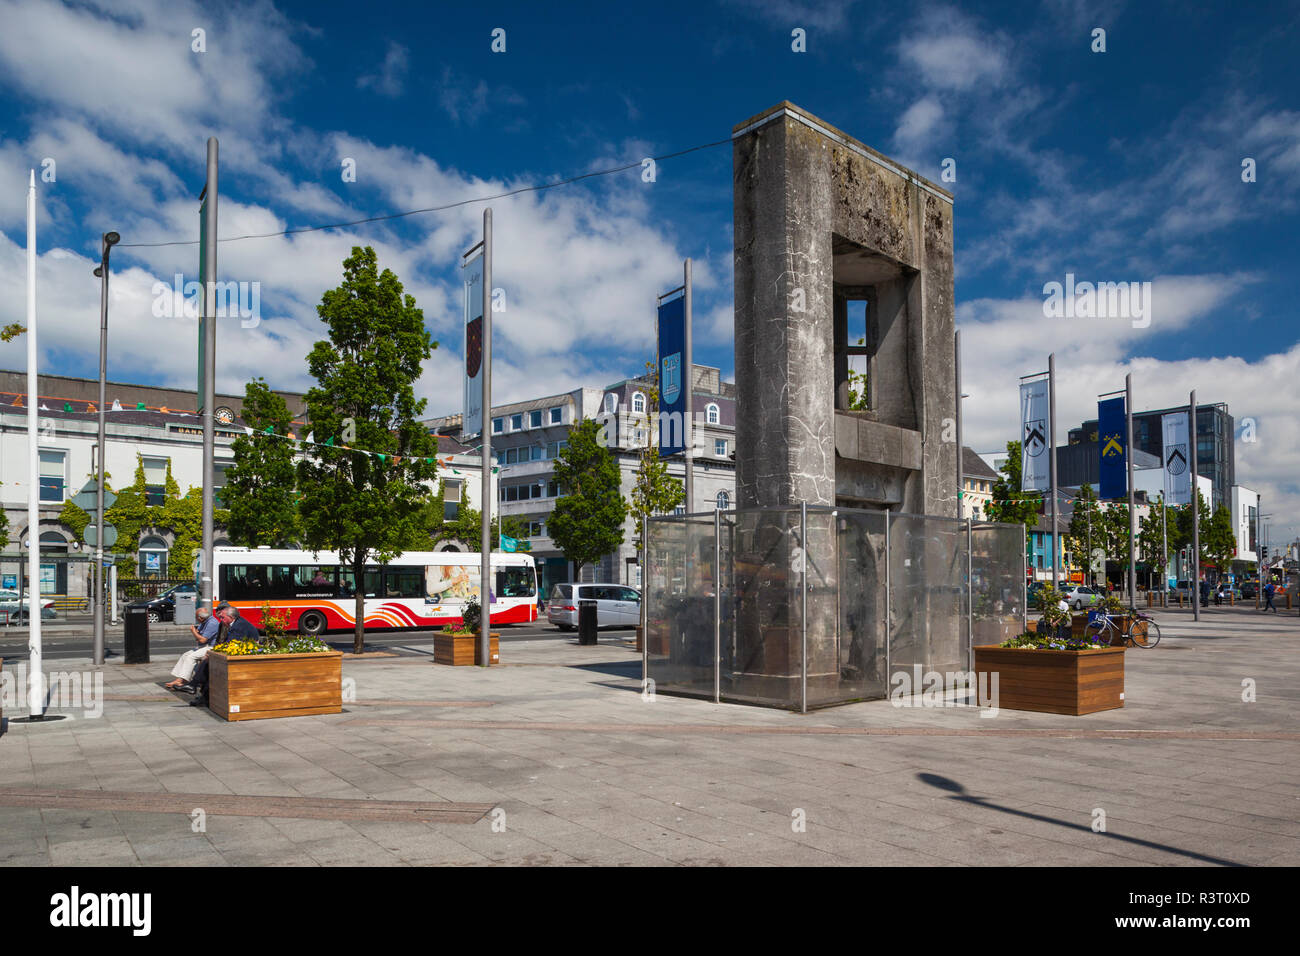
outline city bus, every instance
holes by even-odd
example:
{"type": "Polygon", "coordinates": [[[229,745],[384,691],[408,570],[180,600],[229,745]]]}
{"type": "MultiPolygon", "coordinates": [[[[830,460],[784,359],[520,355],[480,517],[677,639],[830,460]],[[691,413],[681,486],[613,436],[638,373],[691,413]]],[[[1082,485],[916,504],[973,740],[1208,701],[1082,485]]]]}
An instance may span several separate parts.
{"type": "MultiPolygon", "coordinates": [[[[331,630],[354,630],[356,585],[353,567],[341,564],[337,552],[219,547],[214,549],[214,599],[238,607],[243,618],[263,630],[263,606],[268,602],[288,630],[317,636],[331,630]]],[[[393,628],[435,628],[462,623],[462,613],[468,599],[480,597],[481,554],[460,552],[406,552],[384,564],[369,564],[364,571],[364,626],[368,629],[393,628]]],[[[537,585],[533,557],[527,554],[492,553],[491,625],[537,621],[537,585]]]]}

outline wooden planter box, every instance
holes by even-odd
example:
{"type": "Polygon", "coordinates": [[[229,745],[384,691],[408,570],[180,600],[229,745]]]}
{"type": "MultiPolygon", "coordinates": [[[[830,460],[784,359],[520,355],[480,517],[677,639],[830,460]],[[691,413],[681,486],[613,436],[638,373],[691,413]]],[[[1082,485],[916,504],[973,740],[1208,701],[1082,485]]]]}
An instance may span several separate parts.
{"type": "MultiPolygon", "coordinates": [[[[480,664],[479,645],[479,635],[451,636],[440,632],[435,635],[435,663],[459,666],[480,664]]],[[[499,664],[499,634],[490,632],[490,665],[499,664]]]]}
{"type": "Polygon", "coordinates": [[[998,696],[996,701],[998,708],[1072,715],[1080,715],[1124,707],[1124,647],[1114,647],[1083,651],[1004,648],[992,645],[980,645],[973,648],[978,687],[992,688],[991,677],[980,676],[995,671],[998,675],[998,696]]]}
{"type": "Polygon", "coordinates": [[[209,654],[209,708],[227,721],[338,713],[342,712],[341,651],[309,653],[229,656],[216,650],[209,654]]]}

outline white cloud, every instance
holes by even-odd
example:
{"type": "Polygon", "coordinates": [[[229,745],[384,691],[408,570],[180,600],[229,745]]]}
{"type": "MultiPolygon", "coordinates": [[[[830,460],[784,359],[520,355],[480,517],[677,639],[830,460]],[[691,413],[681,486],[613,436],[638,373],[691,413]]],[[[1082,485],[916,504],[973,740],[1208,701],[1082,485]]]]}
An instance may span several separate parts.
{"type": "Polygon", "coordinates": [[[918,152],[930,145],[944,117],[943,108],[934,96],[926,96],[911,105],[900,118],[893,138],[897,148],[906,153],[918,152]]]}
{"type": "Polygon", "coordinates": [[[919,18],[916,29],[900,41],[898,48],[901,63],[917,72],[923,84],[933,89],[963,91],[984,85],[999,85],[1009,72],[1009,64],[1005,41],[1001,37],[983,31],[970,19],[954,9],[934,9],[919,18]]]}
{"type": "Polygon", "coordinates": [[[1262,492],[1272,504],[1277,532],[1290,538],[1300,530],[1300,391],[1300,344],[1287,343],[1285,350],[1251,361],[1228,354],[1233,344],[1216,319],[1223,303],[1249,287],[1253,277],[1240,275],[1164,277],[1155,281],[1156,319],[1149,330],[1136,330],[1122,320],[1069,321],[1044,319],[1040,299],[973,301],[959,306],[963,358],[962,385],[968,397],[963,408],[964,443],[981,451],[1000,450],[1018,433],[1018,376],[1046,370],[1048,352],[1056,352],[1058,424],[1062,436],[1071,427],[1096,416],[1097,394],[1123,388],[1125,374],[1132,372],[1135,404],[1140,409],[1170,407],[1186,403],[1193,388],[1200,403],[1226,402],[1237,423],[1236,482],[1262,492]],[[1160,336],[1171,332],[1194,337],[1214,336],[1221,344],[1221,356],[1169,360],[1150,357],[1148,350],[1160,336]],[[1257,421],[1258,442],[1240,441],[1242,422],[1247,416],[1257,421]]]}
{"type": "Polygon", "coordinates": [[[407,48],[390,40],[384,60],[376,73],[363,75],[357,79],[358,88],[372,89],[384,96],[392,98],[400,96],[403,90],[404,79],[409,67],[409,53],[407,48]]]}

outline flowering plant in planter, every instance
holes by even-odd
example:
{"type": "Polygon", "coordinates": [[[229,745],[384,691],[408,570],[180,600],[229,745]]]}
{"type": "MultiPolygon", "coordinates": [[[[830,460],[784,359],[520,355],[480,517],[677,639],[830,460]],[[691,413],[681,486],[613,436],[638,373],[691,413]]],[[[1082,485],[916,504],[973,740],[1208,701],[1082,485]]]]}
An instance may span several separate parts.
{"type": "Polygon", "coordinates": [[[267,601],[261,606],[264,636],[257,640],[246,639],[230,640],[214,645],[213,649],[229,656],[240,656],[274,654],[330,652],[332,648],[319,638],[289,634],[285,626],[287,612],[276,614],[267,601]]]}
{"type": "Polygon", "coordinates": [[[1089,650],[1106,645],[1104,641],[1098,642],[1088,637],[1062,636],[1058,634],[1025,632],[1025,633],[1009,638],[998,645],[1004,648],[1072,650],[1089,650]]]}
{"type": "Polygon", "coordinates": [[[481,606],[476,598],[470,597],[467,602],[462,612],[462,622],[460,626],[449,624],[442,629],[445,634],[457,637],[478,635],[482,617],[481,606]]]}
{"type": "Polygon", "coordinates": [[[1071,616],[1063,595],[1052,585],[1046,584],[1037,592],[1036,599],[1038,608],[1042,615],[1037,629],[1046,637],[1070,638],[1071,616]]]}

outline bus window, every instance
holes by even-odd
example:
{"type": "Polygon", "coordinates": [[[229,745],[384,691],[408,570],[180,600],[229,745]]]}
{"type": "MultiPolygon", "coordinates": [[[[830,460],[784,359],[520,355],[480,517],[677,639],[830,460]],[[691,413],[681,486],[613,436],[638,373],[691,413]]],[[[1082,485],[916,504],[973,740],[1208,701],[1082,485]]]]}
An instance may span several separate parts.
{"type": "Polygon", "coordinates": [[[382,577],[382,573],[381,569],[373,567],[368,567],[365,571],[364,579],[365,591],[365,597],[370,598],[380,597],[384,596],[381,591],[382,577]]]}
{"type": "Polygon", "coordinates": [[[266,575],[267,567],[260,565],[223,565],[221,576],[221,592],[219,596],[221,600],[242,600],[265,599],[267,595],[266,575]]]}
{"type": "Polygon", "coordinates": [[[337,569],[333,566],[311,565],[299,565],[295,567],[294,582],[294,590],[295,596],[333,596],[336,592],[335,576],[337,569]]]}
{"type": "Polygon", "coordinates": [[[535,583],[533,569],[526,567],[510,567],[497,569],[495,578],[497,597],[532,597],[536,595],[535,583]]]}
{"type": "Polygon", "coordinates": [[[354,597],[356,592],[355,587],[355,574],[353,570],[340,567],[338,570],[338,595],[341,597],[354,597]]]}
{"type": "Polygon", "coordinates": [[[424,598],[424,568],[412,568],[385,568],[385,596],[389,598],[424,598]]]}
{"type": "Polygon", "coordinates": [[[266,579],[267,583],[266,594],[267,598],[276,599],[291,598],[293,594],[293,585],[294,569],[289,566],[267,566],[266,571],[266,579]]]}

